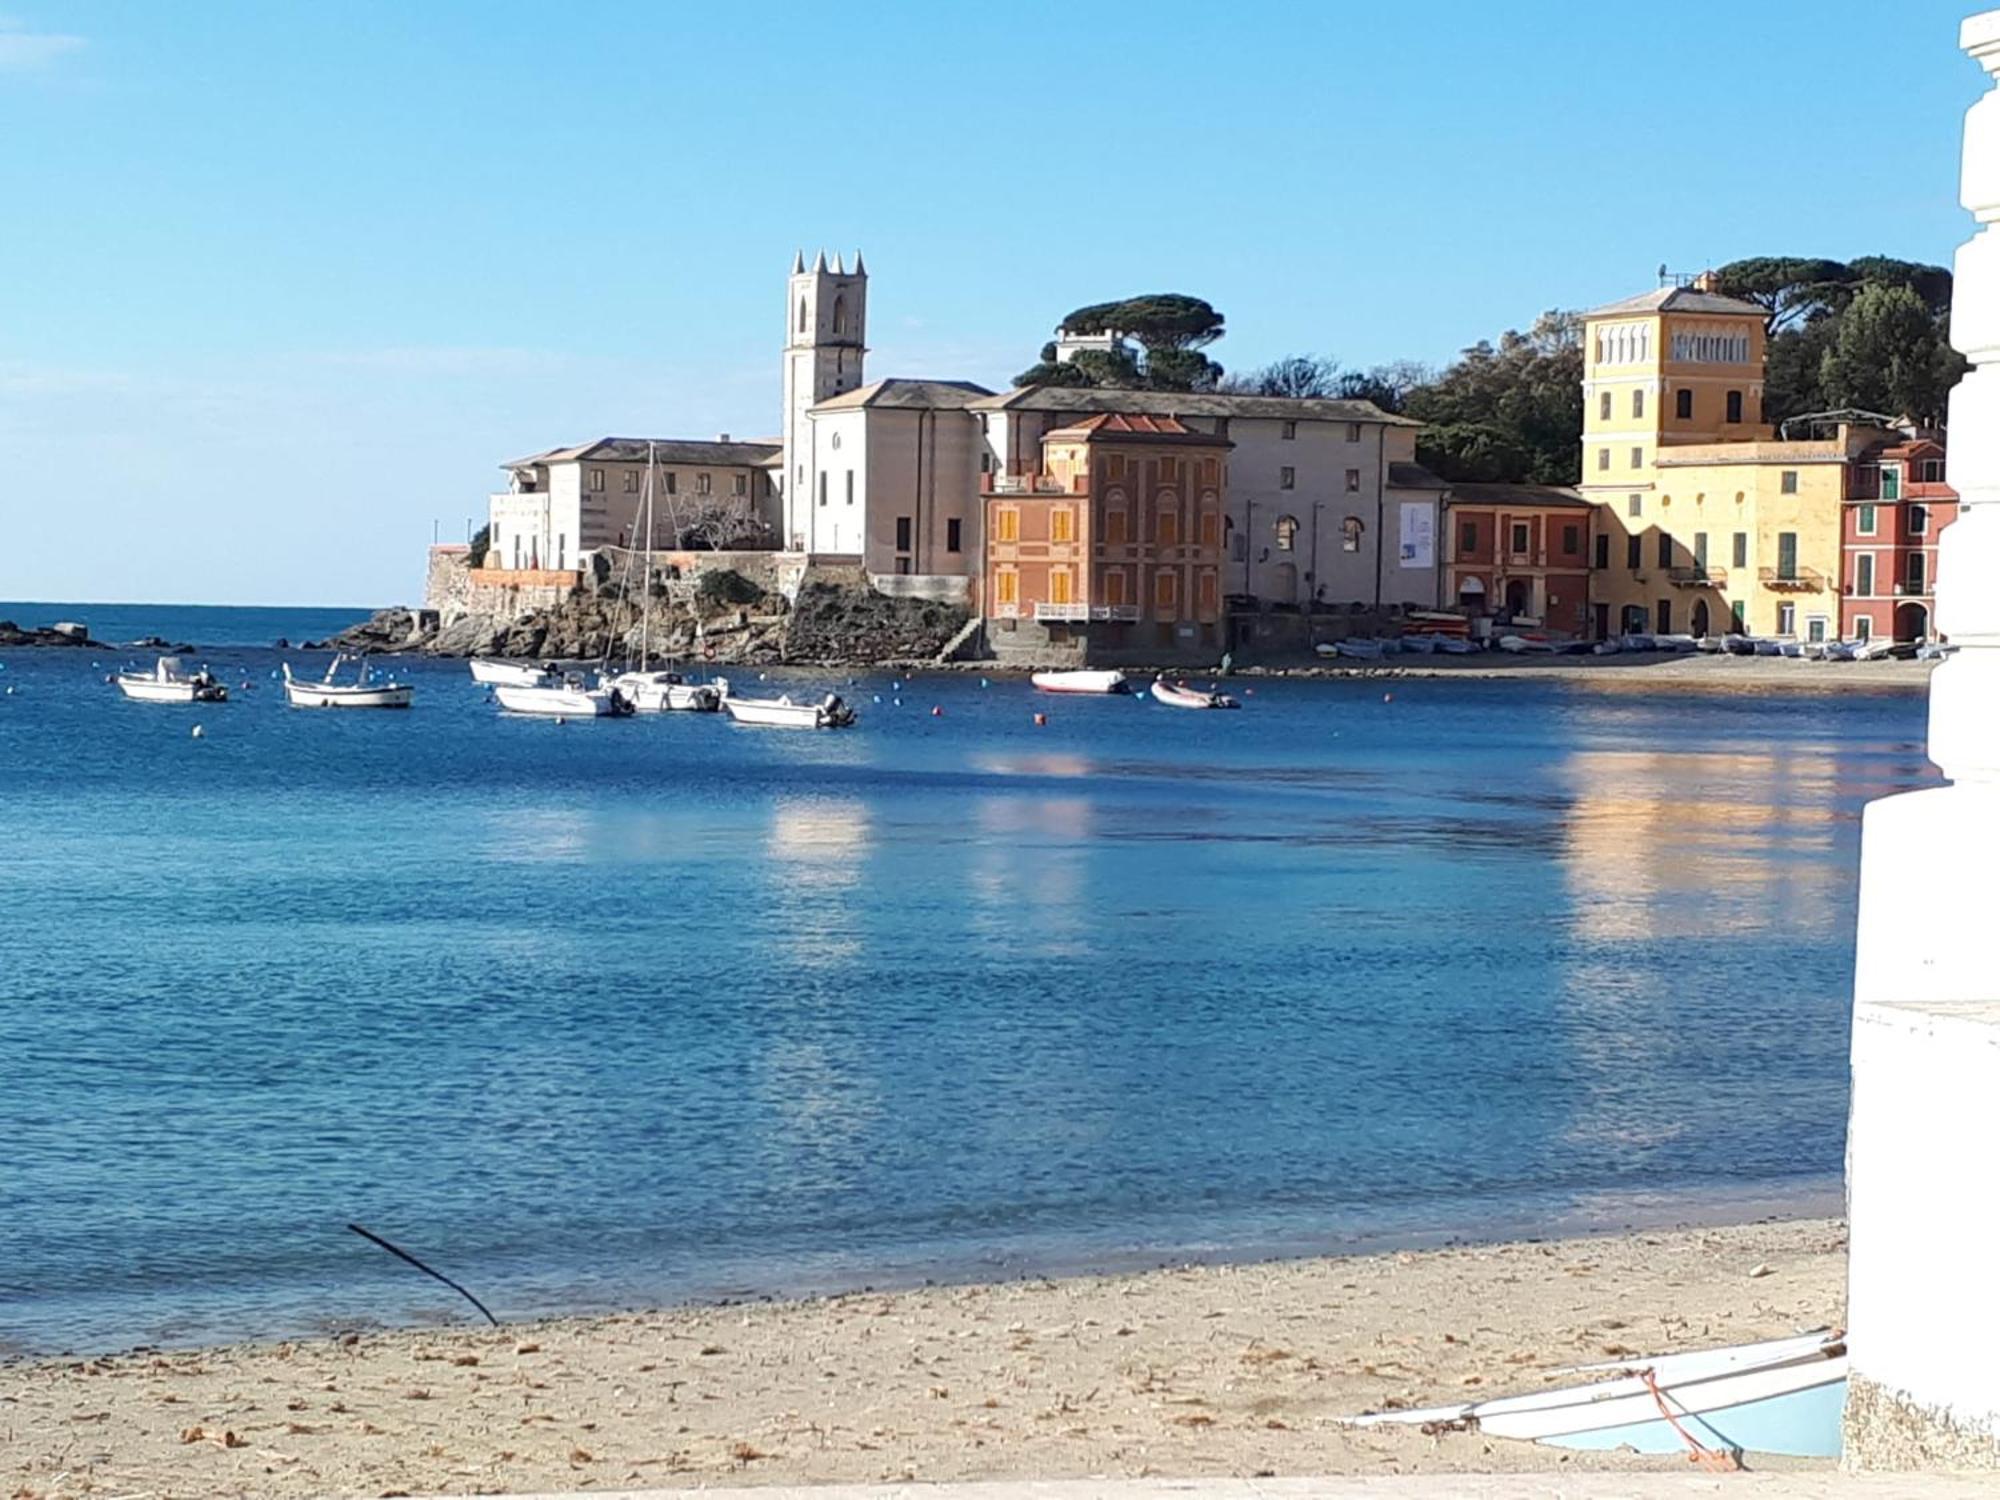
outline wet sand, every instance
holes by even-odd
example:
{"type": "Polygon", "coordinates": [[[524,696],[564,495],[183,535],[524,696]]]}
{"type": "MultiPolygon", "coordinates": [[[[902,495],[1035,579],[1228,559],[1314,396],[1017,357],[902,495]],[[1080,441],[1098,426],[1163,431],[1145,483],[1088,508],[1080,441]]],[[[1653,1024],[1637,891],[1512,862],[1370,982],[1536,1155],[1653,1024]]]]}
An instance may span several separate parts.
{"type": "Polygon", "coordinates": [[[1539,1389],[1574,1364],[1765,1338],[1843,1322],[1846,1235],[1839,1221],[1811,1220],[993,1285],[972,1285],[454,1330],[417,1330],[195,1351],[0,1366],[0,1496],[316,1496],[1084,1476],[1236,1476],[1638,1468],[1687,1473],[1683,1459],[1571,1454],[1468,1434],[1342,1428],[1337,1416],[1397,1404],[1434,1404],[1539,1389]]]}

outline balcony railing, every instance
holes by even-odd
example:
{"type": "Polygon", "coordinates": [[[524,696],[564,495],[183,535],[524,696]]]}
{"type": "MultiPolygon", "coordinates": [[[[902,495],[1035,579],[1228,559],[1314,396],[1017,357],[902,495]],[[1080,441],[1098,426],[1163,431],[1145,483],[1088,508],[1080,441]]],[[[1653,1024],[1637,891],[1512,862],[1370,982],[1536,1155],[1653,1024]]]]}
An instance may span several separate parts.
{"type": "Polygon", "coordinates": [[[1086,603],[1038,601],[1034,606],[1034,618],[1038,621],[1069,622],[1132,622],[1141,618],[1138,605],[1095,605],[1086,603]]]}
{"type": "Polygon", "coordinates": [[[1055,477],[1042,475],[1012,475],[990,474],[986,477],[986,493],[998,496],[1064,496],[1086,493],[1081,476],[1067,485],[1055,477]]]}
{"type": "Polygon", "coordinates": [[[1759,569],[1759,580],[1766,587],[1774,591],[1787,592],[1817,592],[1825,588],[1825,578],[1813,569],[1798,567],[1788,570],[1780,568],[1764,567],[1759,569]]]}
{"type": "Polygon", "coordinates": [[[1931,596],[1932,590],[1929,581],[1901,580],[1894,584],[1894,594],[1899,597],[1925,598],[1931,596]]]}
{"type": "Polygon", "coordinates": [[[1721,588],[1727,583],[1727,570],[1698,567],[1675,567],[1668,570],[1668,579],[1673,586],[1681,588],[1721,588]]]}

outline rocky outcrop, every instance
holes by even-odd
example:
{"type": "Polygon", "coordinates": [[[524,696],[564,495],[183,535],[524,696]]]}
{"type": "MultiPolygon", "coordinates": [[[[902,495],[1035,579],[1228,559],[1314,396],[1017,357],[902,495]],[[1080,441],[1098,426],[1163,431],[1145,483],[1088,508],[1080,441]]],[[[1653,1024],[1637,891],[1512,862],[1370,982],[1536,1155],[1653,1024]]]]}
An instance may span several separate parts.
{"type": "Polygon", "coordinates": [[[0,619],[0,648],[18,647],[63,646],[110,649],[92,638],[84,626],[65,623],[47,627],[21,627],[10,621],[0,619]]]}
{"type": "Polygon", "coordinates": [[[733,568],[714,568],[687,579],[672,569],[657,570],[642,583],[601,568],[585,571],[578,586],[558,603],[507,617],[468,613],[442,623],[432,611],[384,610],[323,645],[347,651],[414,651],[453,657],[485,655],[535,660],[588,660],[636,657],[645,643],[655,657],[736,665],[771,665],[792,662],[858,664],[931,658],[965,627],[969,616],[963,607],[923,600],[890,598],[875,591],[857,569],[821,570],[807,575],[794,602],[733,568]],[[650,588],[650,629],[646,624],[646,588],[650,588]]]}

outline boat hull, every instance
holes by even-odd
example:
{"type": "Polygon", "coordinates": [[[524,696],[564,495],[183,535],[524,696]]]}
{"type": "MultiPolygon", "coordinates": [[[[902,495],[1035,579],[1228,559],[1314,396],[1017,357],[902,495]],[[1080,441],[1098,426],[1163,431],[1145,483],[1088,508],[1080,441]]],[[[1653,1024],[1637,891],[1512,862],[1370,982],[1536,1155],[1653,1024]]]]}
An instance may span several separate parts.
{"type": "Polygon", "coordinates": [[[633,705],[635,712],[646,714],[668,712],[715,712],[722,706],[718,688],[703,684],[692,684],[681,681],[675,673],[626,673],[605,684],[619,692],[633,705]]]}
{"type": "Polygon", "coordinates": [[[1098,695],[1127,693],[1131,688],[1123,673],[1114,670],[1037,671],[1031,675],[1031,683],[1037,690],[1047,693],[1098,695]]]}
{"type": "Polygon", "coordinates": [[[495,695],[503,709],[518,714],[563,718],[614,717],[629,711],[621,697],[609,689],[496,685],[495,695]]]}
{"type": "Polygon", "coordinates": [[[285,685],[289,706],[303,708],[343,708],[408,709],[412,703],[414,687],[405,683],[361,687],[290,682],[285,685]]]}
{"type": "Polygon", "coordinates": [[[547,687],[557,685],[554,676],[543,669],[529,664],[478,658],[472,658],[468,664],[474,682],[489,686],[547,687]]]}
{"type": "Polygon", "coordinates": [[[1159,703],[1173,708],[1204,710],[1235,709],[1240,706],[1235,699],[1218,693],[1209,693],[1170,684],[1156,679],[1150,686],[1150,695],[1159,703]]]}
{"type": "Polygon", "coordinates": [[[219,702],[226,700],[226,691],[218,687],[206,689],[192,682],[162,682],[151,679],[133,679],[121,676],[117,680],[118,687],[125,696],[136,701],[155,703],[188,704],[199,702],[219,702]]]}
{"type": "Polygon", "coordinates": [[[811,729],[848,727],[854,722],[855,714],[844,705],[830,706],[824,702],[796,703],[783,699],[772,700],[748,699],[726,696],[722,700],[722,707],[733,722],[756,726],[811,729]]]}

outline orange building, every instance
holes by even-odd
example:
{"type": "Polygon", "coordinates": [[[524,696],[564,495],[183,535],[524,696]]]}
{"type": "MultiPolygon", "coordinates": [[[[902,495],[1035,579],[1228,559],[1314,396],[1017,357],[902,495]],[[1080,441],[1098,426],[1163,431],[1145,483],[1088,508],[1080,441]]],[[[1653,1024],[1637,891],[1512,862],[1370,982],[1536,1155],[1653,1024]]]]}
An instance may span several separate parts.
{"type": "Polygon", "coordinates": [[[1533,485],[1461,483],[1452,486],[1446,503],[1449,526],[1446,560],[1447,598],[1471,615],[1507,625],[1543,628],[1554,634],[1582,637],[1590,630],[1591,539],[1596,506],[1573,490],[1533,485]]]}
{"type": "Polygon", "coordinates": [[[1221,578],[1228,439],[1190,429],[1173,417],[1101,412],[1043,435],[1040,473],[986,476],[985,608],[988,644],[999,658],[1057,663],[1212,659],[1223,647],[1221,578]]]}

